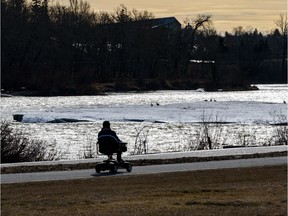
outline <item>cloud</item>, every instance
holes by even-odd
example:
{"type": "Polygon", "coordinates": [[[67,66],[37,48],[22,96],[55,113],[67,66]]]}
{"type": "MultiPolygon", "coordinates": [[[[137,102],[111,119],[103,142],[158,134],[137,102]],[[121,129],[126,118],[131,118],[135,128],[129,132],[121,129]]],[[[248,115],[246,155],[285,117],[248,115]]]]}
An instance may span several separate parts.
{"type": "MultiPolygon", "coordinates": [[[[278,18],[280,13],[286,12],[287,6],[286,0],[204,0],[196,0],[192,1],[182,0],[147,0],[143,1],[127,0],[88,0],[94,10],[113,12],[120,4],[124,4],[129,9],[135,8],[139,10],[148,10],[149,12],[153,12],[156,17],[162,17],[175,16],[181,23],[186,17],[193,18],[198,14],[207,14],[211,15],[216,29],[220,31],[231,31],[232,28],[240,25],[245,26],[255,26],[260,32],[263,27],[271,29],[276,27],[274,21],[274,20],[278,18]]],[[[67,0],[59,0],[62,2],[69,1],[67,0]]]]}

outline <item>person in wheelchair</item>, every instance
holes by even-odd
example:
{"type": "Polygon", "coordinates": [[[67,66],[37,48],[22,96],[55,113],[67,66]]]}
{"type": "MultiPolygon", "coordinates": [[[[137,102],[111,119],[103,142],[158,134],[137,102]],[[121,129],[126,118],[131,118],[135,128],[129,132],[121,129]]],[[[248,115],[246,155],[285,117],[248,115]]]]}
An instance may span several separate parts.
{"type": "MultiPolygon", "coordinates": [[[[117,148],[117,161],[118,163],[122,163],[123,161],[121,157],[122,152],[120,148],[120,144],[123,142],[117,136],[115,131],[111,130],[110,126],[110,122],[108,121],[104,121],[103,124],[103,126],[101,130],[98,134],[98,143],[99,141],[99,140],[107,138],[108,137],[112,138],[111,137],[115,139],[115,144],[116,142],[119,146],[117,148]]],[[[112,158],[112,155],[111,156],[112,158]]]]}

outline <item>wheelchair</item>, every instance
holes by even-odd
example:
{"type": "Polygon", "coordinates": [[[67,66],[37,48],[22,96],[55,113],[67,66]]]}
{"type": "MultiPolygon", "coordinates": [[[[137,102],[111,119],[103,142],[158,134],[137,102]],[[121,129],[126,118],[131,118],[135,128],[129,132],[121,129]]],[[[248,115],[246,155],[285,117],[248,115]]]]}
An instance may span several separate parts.
{"type": "Polygon", "coordinates": [[[122,168],[126,169],[127,173],[132,171],[132,165],[128,162],[123,161],[123,160],[119,162],[113,158],[113,153],[124,152],[128,151],[127,150],[127,143],[122,142],[118,142],[113,136],[109,135],[103,135],[98,138],[97,147],[97,152],[108,156],[108,159],[103,161],[103,162],[96,164],[95,169],[97,174],[99,172],[109,170],[111,174],[112,173],[117,173],[118,169],[118,168],[122,168]]]}

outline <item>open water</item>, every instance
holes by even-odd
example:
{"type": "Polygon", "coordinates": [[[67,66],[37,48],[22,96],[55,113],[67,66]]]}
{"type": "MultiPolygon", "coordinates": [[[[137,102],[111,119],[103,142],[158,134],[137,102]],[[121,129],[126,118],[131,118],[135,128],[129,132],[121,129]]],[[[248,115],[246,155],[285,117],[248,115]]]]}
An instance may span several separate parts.
{"type": "Polygon", "coordinates": [[[273,124],[287,122],[287,107],[288,97],[287,93],[288,85],[257,85],[260,91],[248,91],[226,92],[222,91],[214,92],[206,92],[201,89],[194,91],[159,91],[140,93],[114,93],[103,96],[38,97],[13,97],[1,98],[1,119],[10,122],[15,129],[23,131],[27,137],[46,141],[48,148],[56,150],[58,155],[62,159],[76,159],[91,155],[96,158],[95,144],[97,140],[97,133],[101,129],[102,120],[110,120],[112,129],[114,129],[122,140],[128,142],[128,150],[126,154],[138,153],[135,150],[141,150],[139,144],[145,144],[145,153],[154,153],[174,151],[187,151],[196,149],[206,129],[211,137],[215,148],[221,148],[226,145],[261,145],[274,144],[279,127],[273,124]],[[83,122],[67,123],[46,123],[61,118],[84,120],[83,122]],[[13,121],[13,114],[24,114],[22,123],[13,121]],[[210,124],[205,128],[203,123],[216,122],[218,124],[210,124]]]}

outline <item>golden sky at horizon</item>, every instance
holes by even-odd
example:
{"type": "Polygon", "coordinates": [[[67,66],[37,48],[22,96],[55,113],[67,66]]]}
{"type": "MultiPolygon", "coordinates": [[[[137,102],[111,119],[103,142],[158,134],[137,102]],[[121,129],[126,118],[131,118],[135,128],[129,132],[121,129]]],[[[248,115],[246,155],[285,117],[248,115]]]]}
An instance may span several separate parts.
{"type": "MultiPolygon", "coordinates": [[[[218,33],[224,33],[225,31],[232,32],[233,27],[242,26],[245,28],[253,27],[264,33],[276,28],[275,22],[274,21],[279,18],[280,13],[287,13],[287,0],[205,0],[199,1],[179,0],[147,0],[143,1],[131,0],[87,0],[90,4],[93,10],[98,11],[102,11],[113,12],[121,4],[123,4],[130,10],[134,8],[138,10],[147,10],[155,15],[156,18],[174,16],[179,20],[182,24],[185,18],[195,18],[197,14],[207,14],[212,15],[212,19],[215,27],[218,33]]],[[[57,0],[61,3],[68,2],[68,0],[57,0]]]]}

